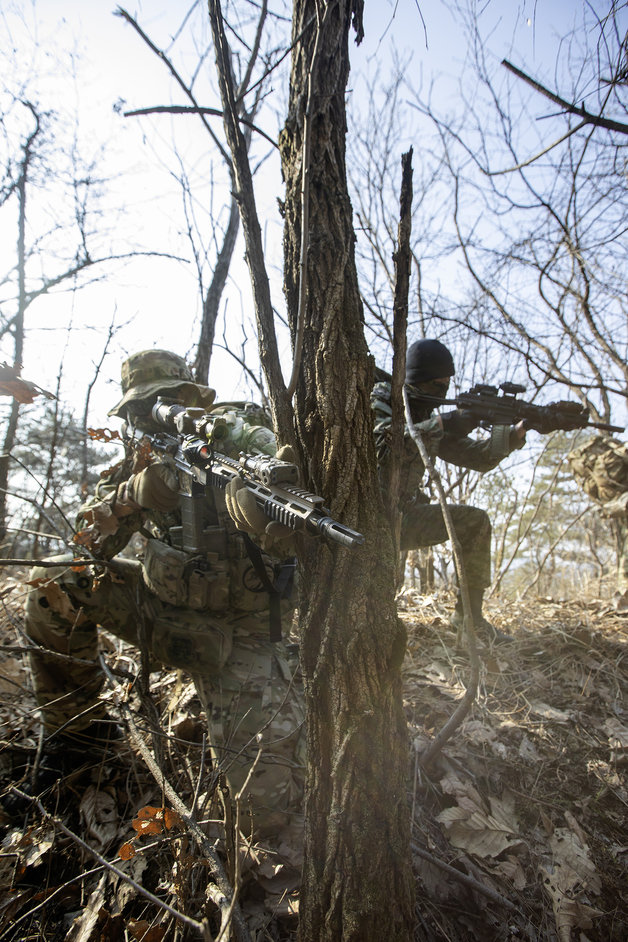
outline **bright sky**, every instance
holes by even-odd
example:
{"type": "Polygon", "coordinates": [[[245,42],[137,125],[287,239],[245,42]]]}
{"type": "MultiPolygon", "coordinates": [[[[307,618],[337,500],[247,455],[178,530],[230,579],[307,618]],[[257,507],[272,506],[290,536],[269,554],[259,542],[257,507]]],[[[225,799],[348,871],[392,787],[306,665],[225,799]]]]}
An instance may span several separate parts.
{"type": "MultiPolygon", "coordinates": [[[[193,350],[198,332],[199,290],[188,241],[183,237],[182,192],[172,174],[180,171],[170,145],[174,128],[179,153],[193,174],[209,171],[205,133],[195,117],[124,118],[113,112],[113,104],[122,99],[131,108],[185,101],[182,92],[176,92],[164,66],[122,19],[111,14],[116,5],[105,0],[38,0],[12,4],[10,0],[0,18],[0,29],[18,51],[17,62],[35,74],[46,76],[40,83],[40,104],[45,108],[63,108],[78,115],[82,146],[96,153],[103,142],[109,156],[98,160],[94,172],[111,178],[103,207],[114,207],[102,225],[114,224],[119,251],[125,252],[133,240],[148,250],[186,257],[185,263],[163,258],[136,259],[126,265],[102,270],[106,278],[74,294],[62,293],[39,300],[28,312],[24,376],[54,390],[61,360],[64,365],[63,399],[75,396],[79,413],[111,320],[120,326],[93,397],[93,422],[104,419],[107,408],[116,400],[120,360],[131,351],[160,345],[186,355],[193,350]],[[39,47],[34,51],[13,13],[18,8],[36,31],[39,47]],[[76,81],[69,81],[63,67],[75,49],[76,81]]],[[[444,76],[458,74],[465,54],[459,26],[440,0],[419,4],[414,0],[365,0],[365,41],[352,51],[352,94],[360,96],[360,75],[378,66],[387,70],[394,45],[402,59],[411,52],[416,78],[427,83],[438,76],[437,92],[445,103],[453,97],[455,85],[444,76]]],[[[552,21],[563,31],[574,0],[511,0],[507,6],[494,0],[489,13],[497,22],[490,43],[494,56],[511,55],[531,68],[552,38],[552,21]]],[[[191,5],[180,0],[146,0],[130,8],[147,34],[163,48],[191,5]]],[[[259,176],[258,194],[269,247],[275,245],[274,260],[280,266],[281,226],[276,201],[283,194],[277,160],[269,160],[259,176]]],[[[230,343],[239,348],[241,310],[250,310],[248,275],[239,243],[228,293],[227,316],[232,320],[230,343]]],[[[227,353],[216,349],[209,376],[223,400],[243,395],[242,371],[227,353]]],[[[202,190],[218,209],[222,205],[220,161],[213,157],[216,188],[202,190]]],[[[281,280],[277,270],[272,283],[275,306],[282,308],[281,280]]],[[[264,127],[273,137],[280,126],[279,117],[265,116],[264,127]]],[[[14,253],[15,233],[4,230],[3,252],[14,253]]],[[[199,96],[203,104],[219,107],[218,99],[199,96]]],[[[11,348],[0,348],[0,359],[12,359],[11,348]]],[[[213,76],[213,57],[208,57],[206,67],[213,76]]],[[[286,349],[285,375],[289,372],[289,353],[286,349]]],[[[274,87],[284,101],[286,90],[274,87]]],[[[211,125],[220,133],[219,118],[211,125]]],[[[409,142],[400,142],[400,155],[409,142]]],[[[190,60],[197,54],[188,48],[190,60]]]]}

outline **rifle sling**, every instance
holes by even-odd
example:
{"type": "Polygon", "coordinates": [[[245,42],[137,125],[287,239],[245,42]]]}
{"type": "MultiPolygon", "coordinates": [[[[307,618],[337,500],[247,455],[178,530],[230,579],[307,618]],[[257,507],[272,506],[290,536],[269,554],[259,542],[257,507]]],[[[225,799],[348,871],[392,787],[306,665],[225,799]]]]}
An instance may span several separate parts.
{"type": "Polygon", "coordinates": [[[263,562],[261,550],[251,539],[247,533],[243,532],[244,541],[249,558],[264,588],[269,596],[269,637],[271,642],[282,641],[281,612],[280,606],[282,598],[288,597],[290,593],[296,562],[294,558],[286,560],[281,564],[274,583],[269,579],[267,570],[263,562]]]}

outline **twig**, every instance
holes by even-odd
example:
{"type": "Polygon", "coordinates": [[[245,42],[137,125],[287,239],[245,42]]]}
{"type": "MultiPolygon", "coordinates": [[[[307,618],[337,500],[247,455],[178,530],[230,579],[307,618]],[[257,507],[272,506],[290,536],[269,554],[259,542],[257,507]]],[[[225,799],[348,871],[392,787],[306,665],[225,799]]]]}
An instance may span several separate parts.
{"type": "MultiPolygon", "coordinates": [[[[163,61],[182,90],[192,103],[195,108],[198,108],[198,104],[191,90],[185,83],[175,68],[173,64],[163,51],[157,47],[142,29],[135,18],[122,7],[118,7],[114,14],[125,20],[128,24],[134,28],[137,33],[154,53],[163,61]]],[[[227,165],[230,166],[231,162],[228,154],[204,117],[201,111],[199,112],[202,122],[227,165]]]]}
{"type": "Polygon", "coordinates": [[[423,769],[430,764],[467,715],[476,696],[479,679],[479,661],[470,603],[469,592],[460,546],[448,507],[441,479],[428,453],[420,433],[412,418],[407,390],[405,386],[403,391],[407,426],[410,434],[418,449],[425,468],[429,473],[437,491],[443,517],[452,549],[463,607],[464,625],[466,631],[471,670],[471,675],[463,697],[452,715],[429,745],[421,757],[420,764],[423,769]]]}
{"type": "MultiPolygon", "coordinates": [[[[140,116],[156,113],[175,114],[206,114],[219,117],[224,117],[222,110],[210,107],[194,106],[180,106],[173,105],[169,106],[153,106],[141,108],[123,112],[123,117],[140,116]]],[[[275,149],[278,149],[278,144],[273,138],[258,126],[243,116],[239,117],[240,122],[245,125],[268,141],[275,149]]]]}
{"type": "MultiPolygon", "coordinates": [[[[116,705],[128,725],[132,740],[140,753],[147,767],[173,807],[184,821],[197,845],[209,862],[219,890],[230,901],[234,892],[228,880],[221,861],[211,843],[202,831],[193,815],[168,780],[139,733],[132,712],[127,704],[123,702],[116,705]]],[[[235,906],[232,915],[235,934],[239,942],[252,942],[241,912],[239,906],[235,906]]],[[[115,686],[115,681],[102,655],[99,656],[100,663],[110,683],[115,686]]]]}
{"type": "Polygon", "coordinates": [[[141,895],[167,912],[172,916],[197,932],[201,938],[209,940],[207,927],[202,924],[178,911],[143,887],[117,867],[108,861],[81,838],[65,826],[61,820],[48,812],[38,798],[34,798],[12,785],[10,790],[23,799],[27,799],[36,805],[45,820],[51,823],[75,842],[98,861],[100,865],[104,867],[129,884],[141,895]]]}
{"type": "Polygon", "coordinates": [[[236,902],[239,885],[240,875],[240,858],[239,847],[240,825],[240,805],[242,797],[248,787],[251,778],[262,754],[262,749],[260,748],[250,768],[244,783],[236,795],[234,799],[236,809],[234,859],[234,889],[231,900],[227,908],[223,910],[222,901],[225,898],[221,896],[221,926],[216,942],[222,942],[225,934],[231,922],[233,912],[236,902]]]}
{"type": "Polygon", "coordinates": [[[505,59],[501,62],[508,70],[528,84],[541,94],[560,106],[567,112],[581,118],[584,123],[625,134],[628,134],[628,125],[590,113],[584,107],[572,104],[551,91],[505,59]]]}
{"type": "Polygon", "coordinates": [[[58,886],[37,905],[26,912],[16,920],[11,922],[6,930],[0,934],[0,940],[4,939],[10,931],[14,938],[13,933],[16,927],[22,922],[28,919],[48,905],[53,898],[67,890],[67,888],[77,881],[86,879],[102,871],[103,867],[98,866],[64,882],[64,883],[58,886]]]}
{"type": "Polygon", "coordinates": [[[23,566],[43,568],[70,568],[77,565],[86,565],[94,562],[90,559],[80,558],[68,560],[55,560],[45,559],[11,558],[0,558],[0,567],[5,566],[23,566]]]}
{"type": "Polygon", "coordinates": [[[519,911],[518,907],[502,895],[488,887],[469,875],[465,874],[419,847],[416,843],[411,842],[411,851],[441,869],[471,888],[512,911],[519,911]]]}
{"type": "Polygon", "coordinates": [[[480,166],[480,170],[487,176],[490,177],[508,174],[524,169],[529,166],[580,130],[586,125],[586,121],[582,121],[550,144],[534,155],[519,163],[505,169],[494,171],[490,171],[480,166]]]}

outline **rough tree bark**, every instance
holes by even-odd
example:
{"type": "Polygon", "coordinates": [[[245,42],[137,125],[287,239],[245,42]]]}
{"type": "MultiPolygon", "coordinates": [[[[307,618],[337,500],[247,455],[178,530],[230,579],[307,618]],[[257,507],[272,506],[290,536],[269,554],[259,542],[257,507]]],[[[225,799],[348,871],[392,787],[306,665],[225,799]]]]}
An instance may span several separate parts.
{"type": "Polygon", "coordinates": [[[280,143],[286,187],[285,220],[285,287],[292,333],[298,307],[303,122],[317,29],[322,30],[312,76],[308,278],[303,354],[296,394],[297,438],[309,486],[326,497],[333,515],[366,534],[365,546],[356,552],[307,544],[302,553],[301,646],[307,707],[308,776],[306,800],[305,858],[301,902],[300,935],[302,942],[358,942],[408,940],[412,937],[413,891],[409,850],[409,812],[406,800],[407,736],[402,707],[400,669],[406,641],[394,604],[395,555],[379,489],[369,399],[374,367],[366,346],[354,256],[354,236],[345,165],[345,93],[349,70],[348,42],[351,20],[360,40],[362,0],[294,0],[293,40],[303,33],[293,52],[289,112],[280,143]]]}

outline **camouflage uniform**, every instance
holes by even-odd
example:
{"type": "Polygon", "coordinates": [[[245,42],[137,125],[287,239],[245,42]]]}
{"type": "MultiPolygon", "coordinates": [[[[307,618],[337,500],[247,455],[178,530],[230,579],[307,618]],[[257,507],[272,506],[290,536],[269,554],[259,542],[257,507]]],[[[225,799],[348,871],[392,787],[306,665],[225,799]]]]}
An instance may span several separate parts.
{"type": "Polygon", "coordinates": [[[608,518],[615,533],[617,546],[617,589],[623,593],[628,591],[628,445],[606,435],[596,435],[572,451],[567,457],[572,472],[589,497],[593,499],[600,509],[603,516],[608,518]]]}
{"type": "MultiPolygon", "coordinates": [[[[233,794],[242,786],[261,744],[262,756],[247,790],[256,815],[255,833],[276,831],[300,809],[304,769],[303,709],[298,676],[284,643],[269,641],[269,598],[247,552],[243,534],[237,530],[226,509],[224,492],[208,487],[202,501],[204,549],[194,554],[181,549],[182,499],[178,492],[178,472],[169,458],[150,461],[138,449],[102,475],[94,496],[78,513],[78,542],[85,542],[96,557],[114,560],[113,567],[95,581],[88,569],[77,571],[60,561],[59,569],[34,568],[26,608],[26,631],[37,647],[30,656],[35,689],[47,731],[72,734],[85,728],[104,712],[98,698],[103,679],[97,664],[99,625],[128,642],[146,645],[152,661],[186,671],[193,679],[207,712],[214,753],[226,771],[233,794]],[[148,537],[142,561],[117,556],[138,530],[148,537]]],[[[195,385],[183,359],[164,351],[148,351],[130,358],[123,366],[123,399],[110,414],[124,415],[154,403],[157,394],[170,395],[190,405],[199,405],[224,417],[230,434],[220,442],[221,452],[236,455],[244,449],[274,455],[277,446],[271,430],[254,422],[264,417],[259,408],[244,403],[213,405],[213,390],[195,385]]],[[[281,567],[279,561],[265,553],[261,558],[271,580],[281,567]]],[[[290,620],[293,604],[287,599],[282,602],[284,624],[290,620]]]]}
{"type": "MultiPolygon", "coordinates": [[[[420,489],[425,470],[419,451],[406,431],[400,483],[401,547],[403,551],[444,543],[449,539],[440,506],[430,503],[429,497],[420,489]]],[[[494,427],[488,440],[478,441],[468,437],[444,433],[437,416],[430,414],[429,407],[416,423],[429,455],[459,466],[483,472],[490,470],[515,449],[522,447],[522,442],[513,436],[509,427],[494,427]]],[[[460,543],[463,563],[470,588],[485,589],[491,582],[491,524],[487,513],[482,509],[465,505],[448,505],[455,531],[460,543]]],[[[380,382],[374,386],[371,396],[371,403],[374,414],[374,432],[380,470],[385,468],[388,459],[391,422],[390,383],[380,382]]]]}

